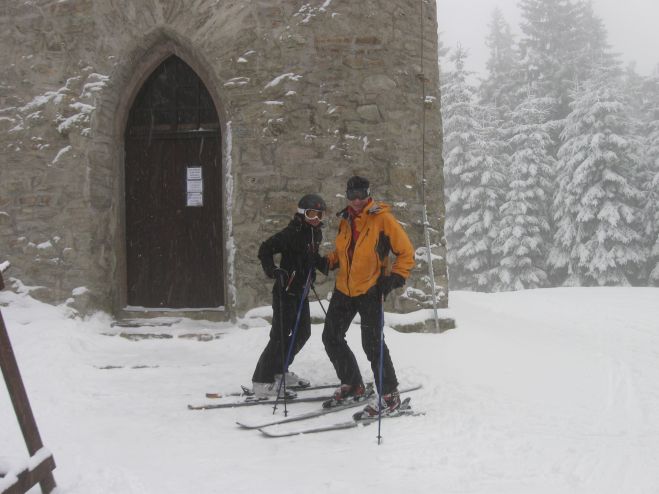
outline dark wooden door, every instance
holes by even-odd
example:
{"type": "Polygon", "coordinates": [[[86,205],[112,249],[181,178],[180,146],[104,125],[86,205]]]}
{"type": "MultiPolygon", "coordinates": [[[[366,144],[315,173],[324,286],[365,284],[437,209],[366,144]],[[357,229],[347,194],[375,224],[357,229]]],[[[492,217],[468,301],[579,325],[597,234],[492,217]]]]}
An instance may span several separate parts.
{"type": "Polygon", "coordinates": [[[222,209],[221,140],[217,113],[208,92],[199,78],[190,67],[177,57],[172,56],[160,65],[145,83],[132,108],[126,133],[126,216],[128,305],[152,308],[212,308],[224,305],[222,209]]]}

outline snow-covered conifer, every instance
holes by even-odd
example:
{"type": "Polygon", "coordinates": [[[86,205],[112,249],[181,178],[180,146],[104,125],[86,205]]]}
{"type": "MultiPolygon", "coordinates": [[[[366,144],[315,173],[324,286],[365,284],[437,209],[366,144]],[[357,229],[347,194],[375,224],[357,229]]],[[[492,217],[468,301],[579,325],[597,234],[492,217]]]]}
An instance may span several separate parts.
{"type": "MultiPolygon", "coordinates": [[[[648,285],[653,286],[659,286],[659,158],[657,156],[655,164],[655,172],[651,179],[647,183],[645,189],[647,193],[645,211],[644,209],[645,231],[647,236],[649,248],[647,269],[648,275],[648,285]]],[[[659,141],[656,147],[655,152],[659,153],[659,141]]],[[[659,132],[657,132],[657,142],[659,139],[659,132]]],[[[659,156],[659,154],[654,155],[659,156]]]]}
{"type": "Polygon", "coordinates": [[[659,286],[659,75],[650,77],[645,84],[647,105],[644,107],[646,120],[645,129],[644,163],[645,167],[643,188],[645,193],[643,217],[645,236],[648,248],[648,263],[647,267],[648,279],[648,285],[659,286]]]}
{"type": "Polygon", "coordinates": [[[638,184],[641,161],[641,151],[638,140],[631,132],[631,122],[626,110],[625,98],[610,70],[602,70],[596,78],[585,83],[581,90],[577,92],[561,136],[563,143],[559,151],[557,191],[554,200],[554,216],[557,226],[549,261],[552,266],[566,275],[565,284],[575,286],[606,285],[629,285],[638,282],[639,271],[645,260],[640,221],[640,206],[643,196],[638,184]]]}
{"type": "Polygon", "coordinates": [[[519,4],[522,15],[520,49],[528,83],[533,83],[537,96],[556,98],[553,119],[563,119],[570,111],[571,94],[577,85],[592,77],[600,66],[612,66],[617,63],[608,43],[608,34],[601,19],[595,14],[591,2],[582,0],[521,0],[519,4]]]}
{"type": "Polygon", "coordinates": [[[479,88],[481,104],[495,107],[500,118],[516,106],[516,97],[521,80],[520,70],[513,36],[509,25],[504,18],[500,9],[496,8],[492,13],[489,28],[489,32],[486,38],[486,44],[489,50],[489,57],[486,64],[487,73],[479,88]]]}
{"type": "Polygon", "coordinates": [[[516,290],[546,286],[548,281],[546,270],[546,256],[549,248],[550,232],[550,224],[548,216],[549,196],[551,188],[552,176],[555,166],[555,161],[551,154],[552,138],[545,128],[546,117],[553,101],[530,96],[511,113],[508,131],[511,156],[509,169],[506,175],[508,188],[505,200],[501,207],[497,235],[493,245],[493,252],[499,256],[499,264],[493,271],[495,281],[494,290],[516,290]]]}
{"type": "Polygon", "coordinates": [[[592,0],[578,0],[574,6],[572,15],[574,32],[573,43],[570,49],[572,55],[568,61],[575,66],[574,70],[576,83],[587,80],[597,75],[600,67],[619,68],[618,56],[612,52],[608,39],[608,33],[602,19],[594,12],[592,0]]]}
{"type": "Polygon", "coordinates": [[[490,246],[497,215],[499,189],[501,180],[497,164],[496,153],[492,153],[491,144],[483,138],[485,130],[483,123],[488,121],[475,102],[475,89],[468,81],[469,74],[465,68],[466,52],[459,46],[450,57],[455,69],[446,73],[442,87],[442,101],[444,132],[444,143],[443,150],[447,209],[446,232],[449,245],[449,268],[453,287],[487,289],[489,272],[492,266],[490,246]]]}
{"type": "Polygon", "coordinates": [[[526,84],[531,85],[539,98],[549,97],[554,98],[556,104],[552,110],[553,118],[560,119],[568,113],[569,91],[573,86],[575,78],[574,52],[573,48],[577,32],[574,22],[574,6],[570,0],[520,0],[519,5],[522,17],[521,27],[522,35],[519,44],[522,62],[526,75],[526,84]]]}

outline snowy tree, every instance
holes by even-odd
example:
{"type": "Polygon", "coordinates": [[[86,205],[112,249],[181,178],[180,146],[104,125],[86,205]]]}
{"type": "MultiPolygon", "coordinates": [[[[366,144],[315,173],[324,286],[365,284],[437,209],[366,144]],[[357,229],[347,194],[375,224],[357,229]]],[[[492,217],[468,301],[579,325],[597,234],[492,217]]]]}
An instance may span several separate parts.
{"type": "Polygon", "coordinates": [[[520,72],[514,39],[509,26],[498,7],[493,11],[489,27],[489,32],[486,38],[486,44],[489,50],[489,57],[486,64],[487,76],[481,83],[479,90],[481,103],[496,108],[500,117],[502,117],[516,106],[516,97],[520,83],[520,72]]]}
{"type": "Polygon", "coordinates": [[[521,0],[519,5],[522,15],[520,49],[528,83],[533,84],[538,96],[556,98],[553,118],[563,119],[570,111],[571,94],[577,85],[591,78],[601,66],[611,67],[617,64],[615,57],[611,54],[607,39],[608,35],[601,19],[597,17],[590,1],[552,0],[521,0]]]}
{"type": "Polygon", "coordinates": [[[623,78],[624,90],[628,97],[629,101],[629,113],[634,119],[637,126],[636,131],[637,134],[647,137],[650,130],[649,123],[656,119],[654,112],[657,105],[657,101],[659,88],[659,78],[653,77],[646,77],[638,74],[634,63],[630,63],[625,69],[623,73],[623,78]]]}
{"type": "Polygon", "coordinates": [[[485,132],[483,112],[475,103],[475,89],[468,81],[469,73],[465,68],[466,52],[459,46],[450,57],[455,69],[446,73],[442,87],[442,101],[444,132],[443,154],[446,183],[447,211],[446,230],[449,247],[449,267],[453,286],[460,288],[487,288],[489,272],[492,266],[490,247],[497,214],[500,180],[495,153],[491,153],[491,144],[483,138],[485,132]]]}
{"type": "Polygon", "coordinates": [[[526,100],[511,113],[508,131],[511,136],[509,142],[512,153],[507,178],[509,188],[500,212],[501,216],[498,227],[498,234],[493,244],[493,251],[500,256],[499,265],[492,271],[496,279],[494,290],[517,290],[546,286],[548,282],[546,271],[546,256],[549,249],[550,227],[548,216],[549,197],[555,161],[551,154],[552,140],[544,125],[552,102],[529,95],[526,100]]]}
{"type": "Polygon", "coordinates": [[[561,118],[566,114],[569,102],[568,94],[573,85],[575,79],[572,48],[575,44],[576,32],[573,20],[574,7],[570,0],[520,0],[519,6],[521,11],[522,21],[520,25],[523,34],[519,44],[522,61],[526,74],[526,83],[531,86],[539,97],[550,97],[555,99],[554,118],[561,118]]]}
{"type": "MultiPolygon", "coordinates": [[[[644,211],[645,230],[648,240],[649,249],[648,260],[648,285],[653,286],[659,286],[659,154],[655,154],[656,159],[655,166],[656,171],[652,177],[647,183],[645,189],[647,193],[646,207],[644,211]]],[[[659,153],[659,129],[656,138],[657,142],[654,149],[655,153],[659,153]]]]}
{"type": "Polygon", "coordinates": [[[649,252],[647,269],[649,285],[659,286],[659,75],[647,79],[645,86],[647,102],[644,108],[646,112],[644,160],[645,167],[644,178],[645,205],[643,213],[644,229],[649,252]]]}
{"type": "Polygon", "coordinates": [[[573,9],[573,24],[575,28],[574,41],[570,49],[573,54],[568,61],[575,66],[576,82],[584,81],[596,76],[601,67],[606,67],[610,69],[617,69],[621,66],[617,56],[612,51],[608,39],[608,33],[602,20],[595,12],[592,0],[581,0],[576,3],[573,9]]]}
{"type": "Polygon", "coordinates": [[[631,134],[631,123],[626,111],[626,101],[610,71],[603,70],[596,78],[585,83],[575,96],[562,135],[563,144],[559,151],[557,191],[554,201],[554,217],[558,225],[549,259],[549,264],[567,275],[565,284],[575,286],[606,285],[628,285],[637,282],[640,268],[645,262],[640,220],[640,205],[643,195],[638,185],[639,169],[641,165],[639,141],[631,134]]]}

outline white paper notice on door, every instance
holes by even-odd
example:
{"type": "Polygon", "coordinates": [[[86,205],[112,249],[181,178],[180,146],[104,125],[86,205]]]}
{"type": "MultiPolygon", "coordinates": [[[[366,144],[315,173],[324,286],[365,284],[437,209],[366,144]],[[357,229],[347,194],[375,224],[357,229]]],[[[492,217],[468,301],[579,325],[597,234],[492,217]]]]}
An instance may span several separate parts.
{"type": "Polygon", "coordinates": [[[201,180],[188,180],[187,183],[187,192],[190,193],[195,192],[202,193],[203,191],[203,181],[201,180]]]}
{"type": "Polygon", "coordinates": [[[188,166],[187,169],[187,177],[186,177],[188,181],[193,180],[202,180],[202,167],[198,166],[188,166]]]}
{"type": "Polygon", "coordinates": [[[201,193],[193,192],[187,194],[187,206],[190,207],[199,207],[203,206],[203,194],[201,193]]]}
{"type": "Polygon", "coordinates": [[[187,207],[203,207],[203,185],[202,168],[198,166],[188,166],[186,173],[186,181],[187,207]]]}

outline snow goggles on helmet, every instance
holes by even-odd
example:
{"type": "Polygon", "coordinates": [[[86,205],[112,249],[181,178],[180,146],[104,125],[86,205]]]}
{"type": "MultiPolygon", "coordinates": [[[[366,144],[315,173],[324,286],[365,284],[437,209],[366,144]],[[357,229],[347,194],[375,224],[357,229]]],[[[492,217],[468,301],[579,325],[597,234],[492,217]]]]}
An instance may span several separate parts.
{"type": "Polygon", "coordinates": [[[351,188],[346,190],[346,196],[348,200],[361,199],[366,199],[370,194],[369,188],[351,188]]]}
{"type": "Polygon", "coordinates": [[[324,211],[320,210],[312,209],[304,209],[298,208],[298,213],[304,215],[306,219],[310,220],[314,220],[317,219],[322,221],[324,215],[324,211]]]}

